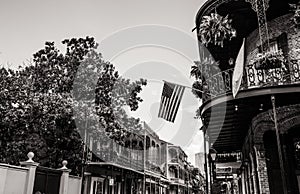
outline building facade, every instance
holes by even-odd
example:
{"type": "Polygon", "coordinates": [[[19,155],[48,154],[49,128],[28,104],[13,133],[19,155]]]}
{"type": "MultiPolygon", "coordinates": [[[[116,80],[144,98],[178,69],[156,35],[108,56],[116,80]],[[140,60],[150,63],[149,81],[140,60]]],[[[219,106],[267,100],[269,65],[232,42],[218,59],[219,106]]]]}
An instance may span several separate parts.
{"type": "Polygon", "coordinates": [[[143,131],[138,134],[132,134],[121,144],[111,139],[107,135],[96,136],[93,134],[87,134],[88,150],[89,148],[88,160],[85,168],[83,186],[83,194],[134,194],[138,193],[149,194],[167,194],[175,193],[190,194],[199,192],[202,179],[200,179],[200,173],[195,170],[187,161],[187,156],[179,146],[174,146],[160,139],[158,135],[145,123],[143,123],[143,131]],[[175,149],[176,155],[171,155],[173,147],[175,149]],[[172,166],[174,166],[174,172],[172,166]]]}
{"type": "Polygon", "coordinates": [[[206,140],[207,164],[206,169],[209,187],[207,191],[212,193],[221,188],[216,173],[225,172],[227,167],[231,167],[232,177],[231,185],[236,184],[235,189],[231,186],[231,193],[241,193],[245,194],[252,193],[300,193],[300,154],[300,108],[300,78],[299,74],[300,60],[299,1],[292,0],[209,0],[200,9],[196,18],[197,33],[199,42],[200,57],[203,63],[200,62],[203,75],[201,79],[204,92],[202,96],[203,103],[200,109],[200,114],[204,125],[203,130],[206,140]],[[216,29],[214,32],[207,33],[205,21],[215,22],[213,15],[218,14],[218,21],[223,21],[230,31],[216,29]],[[232,156],[240,152],[240,158],[235,158],[234,164],[223,165],[232,162],[232,156]],[[211,57],[216,63],[209,65],[205,59],[211,57]],[[241,79],[233,76],[241,72],[241,79]],[[216,39],[208,39],[212,33],[216,39]],[[237,87],[239,88],[237,95],[233,97],[237,87]],[[219,68],[212,71],[214,65],[219,68]],[[240,87],[236,86],[240,80],[240,87]],[[223,170],[219,169],[221,164],[223,170]],[[226,20],[226,16],[230,21],[226,20]]]}

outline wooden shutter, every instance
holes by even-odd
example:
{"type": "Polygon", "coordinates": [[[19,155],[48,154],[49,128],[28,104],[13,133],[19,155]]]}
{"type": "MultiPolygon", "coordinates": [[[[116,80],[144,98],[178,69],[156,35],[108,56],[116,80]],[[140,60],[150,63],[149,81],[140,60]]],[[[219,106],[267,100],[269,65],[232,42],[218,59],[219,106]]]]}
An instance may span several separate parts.
{"type": "Polygon", "coordinates": [[[286,58],[288,57],[288,51],[289,53],[288,44],[287,35],[286,33],[282,33],[281,35],[277,37],[277,41],[279,49],[281,49],[283,53],[286,58]]]}

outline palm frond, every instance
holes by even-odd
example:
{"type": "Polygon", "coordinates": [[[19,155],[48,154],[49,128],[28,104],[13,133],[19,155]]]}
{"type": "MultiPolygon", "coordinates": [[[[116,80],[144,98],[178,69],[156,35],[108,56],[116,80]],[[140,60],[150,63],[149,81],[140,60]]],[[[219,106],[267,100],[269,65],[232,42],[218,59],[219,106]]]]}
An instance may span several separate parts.
{"type": "Polygon", "coordinates": [[[211,15],[209,16],[203,16],[203,17],[200,24],[199,31],[199,35],[202,43],[206,46],[211,43],[215,45],[217,45],[223,47],[223,41],[227,39],[231,40],[232,38],[236,36],[236,30],[231,26],[232,21],[233,20],[229,19],[228,15],[224,17],[216,13],[211,13],[211,15]]]}

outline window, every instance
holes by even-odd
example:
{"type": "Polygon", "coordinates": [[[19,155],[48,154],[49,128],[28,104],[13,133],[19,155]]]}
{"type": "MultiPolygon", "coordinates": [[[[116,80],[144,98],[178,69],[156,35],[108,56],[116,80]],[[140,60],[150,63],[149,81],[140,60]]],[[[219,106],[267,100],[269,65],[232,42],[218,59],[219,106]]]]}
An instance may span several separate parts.
{"type": "Polygon", "coordinates": [[[103,181],[104,179],[96,177],[92,177],[91,185],[91,189],[90,194],[103,194],[103,181]]]}
{"type": "MultiPolygon", "coordinates": [[[[267,43],[264,44],[264,46],[267,50],[267,52],[275,52],[279,51],[279,47],[277,39],[272,39],[274,40],[269,40],[269,44],[270,45],[266,46],[267,43]]],[[[262,54],[262,48],[261,44],[258,48],[260,54],[261,52],[262,54]]]]}
{"type": "Polygon", "coordinates": [[[273,41],[269,43],[269,46],[268,51],[271,52],[275,52],[279,51],[278,46],[278,45],[277,41],[273,41]]]}
{"type": "MultiPolygon", "coordinates": [[[[275,38],[269,40],[269,45],[267,51],[271,51],[275,52],[281,50],[286,58],[288,55],[288,44],[287,35],[286,33],[282,33],[282,34],[275,38]]],[[[262,53],[262,49],[261,46],[262,45],[258,46],[259,53],[262,53]]],[[[268,43],[264,43],[265,46],[268,43]]]]}

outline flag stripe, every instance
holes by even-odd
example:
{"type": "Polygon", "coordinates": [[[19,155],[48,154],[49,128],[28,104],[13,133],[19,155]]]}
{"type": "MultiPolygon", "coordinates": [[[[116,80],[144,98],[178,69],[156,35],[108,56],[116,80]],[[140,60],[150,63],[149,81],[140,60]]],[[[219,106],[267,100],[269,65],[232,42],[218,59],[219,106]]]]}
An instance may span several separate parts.
{"type": "Polygon", "coordinates": [[[173,112],[178,101],[178,95],[180,92],[181,91],[181,87],[178,87],[178,93],[177,91],[176,95],[174,99],[174,103],[172,107],[172,109],[171,107],[168,115],[167,120],[171,120],[173,113],[173,112]]]}
{"type": "Polygon", "coordinates": [[[166,99],[164,106],[163,113],[162,114],[162,118],[165,118],[167,112],[167,108],[169,104],[170,100],[169,98],[165,97],[166,99]]]}
{"type": "Polygon", "coordinates": [[[160,107],[159,110],[158,117],[162,117],[162,113],[164,108],[165,99],[167,99],[163,96],[161,96],[161,102],[162,102],[160,107]]]}
{"type": "Polygon", "coordinates": [[[184,89],[186,88],[182,87],[180,93],[178,95],[178,99],[175,105],[174,106],[175,109],[172,110],[172,117],[170,117],[170,119],[173,123],[175,120],[175,118],[177,114],[181,100],[184,92],[184,89]]]}
{"type": "Polygon", "coordinates": [[[169,119],[169,117],[171,113],[171,111],[173,108],[176,101],[177,94],[179,89],[180,88],[176,85],[173,93],[171,97],[169,105],[167,109],[168,111],[166,113],[166,117],[165,117],[168,121],[169,119]]]}
{"type": "Polygon", "coordinates": [[[168,98],[167,97],[163,97],[163,99],[162,110],[160,114],[162,116],[160,116],[162,119],[166,110],[166,106],[168,102],[168,98]]]}
{"type": "Polygon", "coordinates": [[[173,96],[174,92],[173,92],[171,96],[168,98],[167,99],[167,104],[164,111],[163,118],[167,118],[169,108],[171,104],[171,101],[173,100],[171,100],[173,96]]]}
{"type": "Polygon", "coordinates": [[[178,109],[183,95],[184,89],[183,87],[182,91],[179,96],[179,99],[175,107],[174,114],[173,112],[173,116],[174,117],[170,118],[173,123],[175,119],[178,112],[178,109]]]}
{"type": "Polygon", "coordinates": [[[165,82],[164,85],[162,93],[161,101],[159,110],[158,117],[163,118],[168,121],[174,122],[177,112],[179,108],[180,102],[182,98],[184,91],[185,88],[186,87],[167,82],[165,82]]]}

